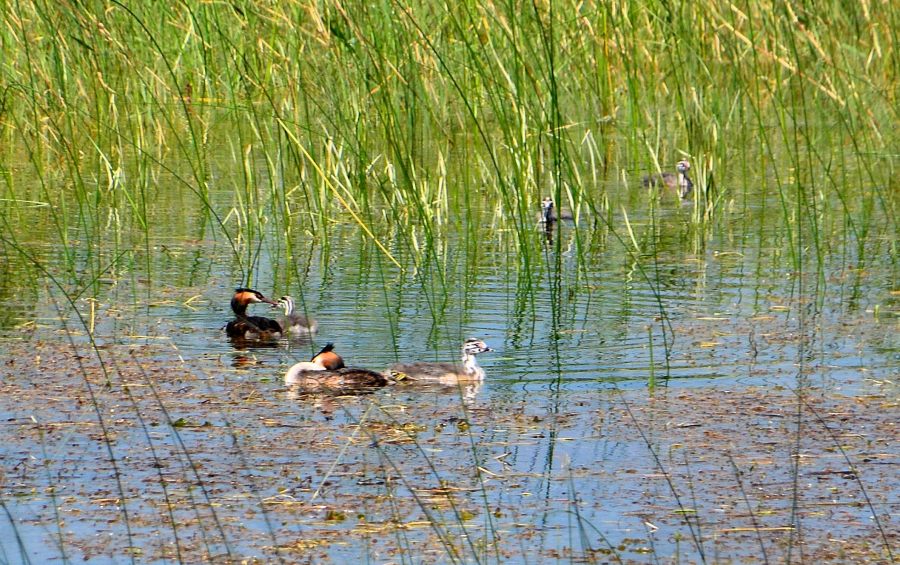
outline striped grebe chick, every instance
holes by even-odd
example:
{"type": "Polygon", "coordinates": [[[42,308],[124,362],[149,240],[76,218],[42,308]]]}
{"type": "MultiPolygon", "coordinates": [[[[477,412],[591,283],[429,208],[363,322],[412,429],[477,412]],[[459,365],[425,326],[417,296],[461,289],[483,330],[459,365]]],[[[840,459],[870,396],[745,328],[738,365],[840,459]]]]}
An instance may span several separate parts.
{"type": "Polygon", "coordinates": [[[333,351],[334,347],[333,343],[328,343],[320,352],[313,356],[310,361],[297,363],[290,368],[285,375],[285,385],[295,385],[307,391],[343,392],[361,389],[382,387],[388,384],[387,378],[381,373],[362,368],[346,367],[341,356],[333,351]]]}
{"type": "Polygon", "coordinates": [[[418,381],[450,385],[454,385],[465,382],[470,382],[483,379],[486,371],[477,363],[476,354],[492,351],[481,339],[469,338],[465,342],[462,348],[462,358],[460,363],[440,362],[424,362],[402,363],[391,365],[388,370],[398,380],[418,381]]]}
{"type": "Polygon", "coordinates": [[[278,322],[272,319],[260,316],[250,316],[246,315],[247,307],[251,304],[259,303],[278,304],[267,298],[261,293],[253,289],[241,287],[236,289],[231,300],[231,307],[237,319],[228,322],[225,328],[227,336],[234,339],[263,339],[279,337],[282,332],[282,327],[278,322]]]}
{"type": "Polygon", "coordinates": [[[643,178],[643,186],[664,186],[674,190],[678,190],[679,196],[683,199],[688,197],[691,193],[693,189],[693,183],[688,174],[691,167],[690,161],[682,160],[676,164],[676,173],[669,172],[665,172],[655,175],[648,175],[643,178]]]}
{"type": "Polygon", "coordinates": [[[294,312],[295,302],[291,296],[282,296],[273,307],[281,307],[284,311],[284,318],[281,324],[285,333],[290,333],[296,335],[308,335],[316,332],[318,325],[316,321],[305,316],[294,312]]]}

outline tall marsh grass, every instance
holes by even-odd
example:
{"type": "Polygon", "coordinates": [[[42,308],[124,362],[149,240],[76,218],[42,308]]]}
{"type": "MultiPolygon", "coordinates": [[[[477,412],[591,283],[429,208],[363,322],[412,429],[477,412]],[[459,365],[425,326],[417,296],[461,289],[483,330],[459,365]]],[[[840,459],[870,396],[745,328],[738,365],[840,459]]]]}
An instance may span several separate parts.
{"type": "Polygon", "coordinates": [[[815,219],[834,208],[864,238],[873,212],[893,212],[896,206],[890,147],[895,146],[897,58],[894,29],[898,10],[887,2],[795,4],[698,2],[673,8],[665,3],[468,3],[451,7],[438,4],[228,3],[156,7],[121,1],[64,7],[37,0],[10,5],[3,24],[5,165],[26,162],[6,178],[6,199],[50,202],[59,239],[67,240],[71,227],[87,240],[97,239],[110,209],[139,229],[154,233],[168,218],[153,220],[150,210],[162,195],[161,176],[167,172],[193,193],[191,212],[215,217],[214,226],[236,246],[236,258],[250,270],[269,220],[288,230],[299,213],[310,231],[327,230],[329,216],[342,209],[363,224],[411,219],[429,231],[458,216],[476,198],[501,207],[505,221],[522,233],[531,229],[539,198],[548,192],[562,202],[601,211],[610,192],[635,181],[642,171],[669,168],[680,156],[692,157],[701,190],[695,194],[698,221],[750,189],[741,179],[765,179],[767,191],[782,192],[785,216],[815,219]],[[244,171],[226,187],[217,186],[222,168],[244,171]],[[42,178],[44,194],[34,195],[21,178],[42,178]],[[210,201],[210,189],[230,188],[234,199],[210,201]],[[372,205],[390,210],[385,214],[370,213],[372,205]]]}

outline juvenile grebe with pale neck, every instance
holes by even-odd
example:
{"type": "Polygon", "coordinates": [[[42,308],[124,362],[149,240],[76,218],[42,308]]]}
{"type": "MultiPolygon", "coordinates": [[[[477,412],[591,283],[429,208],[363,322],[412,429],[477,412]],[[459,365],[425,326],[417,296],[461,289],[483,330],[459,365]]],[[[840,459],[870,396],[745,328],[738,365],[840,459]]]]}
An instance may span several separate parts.
{"type": "Polygon", "coordinates": [[[477,363],[476,354],[493,351],[484,341],[474,338],[468,338],[462,346],[462,357],[460,363],[444,362],[424,362],[400,363],[391,365],[388,370],[397,380],[410,381],[417,381],[450,385],[470,382],[483,379],[486,371],[477,363]]]}
{"type": "Polygon", "coordinates": [[[284,311],[284,318],[281,324],[284,332],[296,335],[308,335],[317,332],[318,325],[316,321],[303,315],[294,312],[295,306],[294,298],[286,295],[281,297],[273,307],[281,307],[284,311]]]}
{"type": "Polygon", "coordinates": [[[643,186],[665,186],[671,189],[677,189],[681,198],[684,199],[690,195],[693,189],[693,183],[688,174],[691,167],[690,161],[682,160],[676,164],[676,173],[664,172],[661,174],[644,176],[643,181],[643,186]]]}

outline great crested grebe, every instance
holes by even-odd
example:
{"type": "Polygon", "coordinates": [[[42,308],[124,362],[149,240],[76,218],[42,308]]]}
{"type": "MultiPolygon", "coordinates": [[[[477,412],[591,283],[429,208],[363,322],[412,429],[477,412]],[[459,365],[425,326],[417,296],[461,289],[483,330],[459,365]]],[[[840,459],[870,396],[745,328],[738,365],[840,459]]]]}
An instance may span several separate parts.
{"type": "Polygon", "coordinates": [[[341,356],[333,351],[334,347],[334,343],[327,343],[323,348],[308,361],[298,362],[289,369],[285,377],[285,381],[290,381],[295,374],[310,371],[315,371],[336,370],[346,367],[341,356]]]}
{"type": "Polygon", "coordinates": [[[290,368],[285,375],[285,385],[295,385],[307,391],[324,391],[339,392],[382,387],[388,384],[387,378],[381,373],[362,368],[346,367],[341,356],[333,351],[334,347],[333,343],[328,343],[325,347],[312,357],[310,361],[297,363],[290,368]]]}
{"type": "Polygon", "coordinates": [[[278,321],[260,316],[247,316],[246,311],[249,304],[259,303],[278,304],[267,298],[261,293],[255,290],[241,287],[236,289],[231,301],[231,307],[237,319],[228,322],[225,328],[228,337],[242,339],[261,339],[281,336],[282,328],[278,321]]]}
{"type": "Polygon", "coordinates": [[[555,204],[551,197],[547,196],[542,201],[542,208],[540,222],[548,226],[560,219],[565,220],[574,220],[574,217],[571,211],[564,209],[557,215],[555,204]]]}
{"type": "Polygon", "coordinates": [[[399,380],[417,381],[450,385],[480,380],[484,378],[486,371],[477,363],[476,354],[492,351],[481,339],[469,338],[465,342],[462,348],[462,358],[460,363],[440,362],[424,362],[402,363],[391,365],[388,369],[389,373],[399,380]]]}
{"type": "Polygon", "coordinates": [[[281,307],[284,311],[284,319],[281,324],[284,332],[296,335],[306,335],[316,333],[318,326],[316,321],[305,316],[294,312],[295,303],[291,296],[282,296],[273,307],[281,307]]]}
{"type": "Polygon", "coordinates": [[[688,174],[691,167],[690,161],[682,160],[676,164],[676,169],[677,173],[665,172],[661,174],[652,175],[648,175],[643,178],[643,186],[658,186],[663,185],[671,189],[677,189],[681,198],[686,198],[691,194],[693,187],[693,183],[688,174]]]}

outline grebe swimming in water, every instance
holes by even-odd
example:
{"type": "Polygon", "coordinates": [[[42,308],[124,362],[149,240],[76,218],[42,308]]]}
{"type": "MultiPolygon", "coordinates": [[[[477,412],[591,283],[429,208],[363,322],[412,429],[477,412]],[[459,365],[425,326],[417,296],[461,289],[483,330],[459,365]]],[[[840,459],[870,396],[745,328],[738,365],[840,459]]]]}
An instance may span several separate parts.
{"type": "Polygon", "coordinates": [[[485,370],[477,363],[476,354],[492,351],[481,339],[469,338],[464,343],[462,349],[462,357],[460,363],[444,362],[424,362],[402,363],[391,365],[388,370],[397,380],[426,382],[448,385],[453,385],[481,380],[485,375],[485,370]]]}
{"type": "Polygon", "coordinates": [[[284,333],[288,333],[299,336],[312,334],[317,331],[318,325],[316,321],[305,316],[294,312],[295,306],[295,302],[291,296],[282,296],[273,307],[281,307],[284,311],[284,318],[281,324],[284,333]]]}
{"type": "Polygon", "coordinates": [[[329,343],[308,361],[296,363],[286,372],[284,380],[287,385],[295,385],[306,391],[347,392],[383,387],[388,384],[388,379],[381,373],[362,368],[346,367],[341,356],[333,351],[334,347],[333,343],[329,343]]]}
{"type": "Polygon", "coordinates": [[[678,189],[680,198],[685,199],[690,195],[693,189],[693,183],[688,175],[691,165],[689,161],[685,160],[681,160],[676,165],[676,169],[677,173],[664,172],[660,175],[648,175],[643,178],[643,186],[665,186],[671,189],[678,189]]]}
{"type": "Polygon", "coordinates": [[[225,330],[228,337],[235,339],[262,339],[278,337],[282,334],[282,327],[278,322],[272,319],[260,316],[247,316],[246,311],[250,304],[259,303],[278,304],[267,298],[261,293],[253,289],[241,287],[236,289],[231,300],[231,307],[237,319],[227,322],[225,330]]]}

